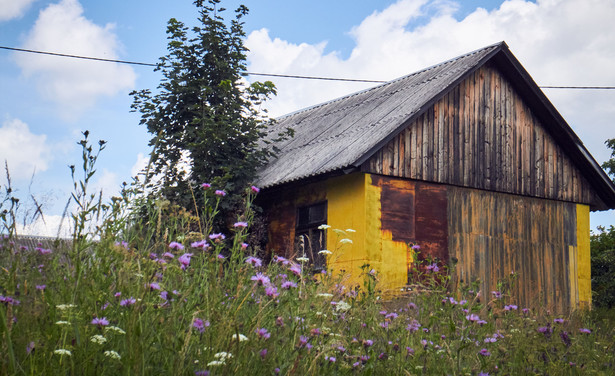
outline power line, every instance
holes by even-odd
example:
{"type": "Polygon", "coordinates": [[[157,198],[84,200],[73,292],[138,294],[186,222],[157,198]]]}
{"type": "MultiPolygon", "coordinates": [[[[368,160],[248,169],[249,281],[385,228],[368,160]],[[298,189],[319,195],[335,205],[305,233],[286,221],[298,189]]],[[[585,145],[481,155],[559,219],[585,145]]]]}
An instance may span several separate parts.
{"type": "MultiPolygon", "coordinates": [[[[50,52],[27,49],[16,48],[4,46],[0,46],[0,49],[22,52],[70,58],[108,62],[133,65],[146,66],[150,66],[154,67],[159,66],[156,64],[121,60],[100,58],[50,52]]],[[[248,75],[270,77],[317,80],[339,81],[350,82],[377,83],[384,83],[389,81],[358,79],[338,78],[330,77],[312,76],[290,75],[266,73],[244,72],[248,75]]],[[[615,90],[615,86],[539,86],[540,88],[547,89],[569,89],[592,90],[615,90]]]]}

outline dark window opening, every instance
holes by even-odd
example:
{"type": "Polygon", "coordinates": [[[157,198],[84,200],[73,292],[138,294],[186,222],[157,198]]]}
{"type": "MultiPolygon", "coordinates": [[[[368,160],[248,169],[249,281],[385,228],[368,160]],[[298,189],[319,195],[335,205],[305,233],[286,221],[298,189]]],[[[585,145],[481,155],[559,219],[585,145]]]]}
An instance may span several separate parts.
{"type": "Polygon", "coordinates": [[[307,257],[314,271],[318,272],[326,269],[326,256],[318,252],[326,249],[326,230],[317,228],[327,223],[327,210],[326,201],[308,206],[298,208],[297,212],[295,248],[298,257],[307,257]]]}

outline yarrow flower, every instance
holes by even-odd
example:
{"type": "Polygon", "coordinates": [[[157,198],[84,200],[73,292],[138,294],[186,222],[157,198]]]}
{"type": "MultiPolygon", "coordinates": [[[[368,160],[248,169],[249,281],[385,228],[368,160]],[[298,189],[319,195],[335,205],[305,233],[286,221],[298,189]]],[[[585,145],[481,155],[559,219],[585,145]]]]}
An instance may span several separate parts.
{"type": "Polygon", "coordinates": [[[106,333],[108,331],[112,331],[119,334],[126,334],[126,332],[122,329],[118,327],[114,326],[109,326],[105,328],[106,333]]]}
{"type": "Polygon", "coordinates": [[[54,354],[61,355],[71,356],[72,355],[71,351],[64,349],[58,349],[54,351],[54,354]]]}
{"type": "Polygon", "coordinates": [[[237,335],[238,334],[233,334],[231,338],[234,340],[239,340],[239,342],[249,341],[248,340],[248,339],[245,335],[241,334],[237,335]]]}
{"type": "Polygon", "coordinates": [[[70,322],[61,320],[62,321],[58,321],[54,324],[59,325],[68,325],[72,324],[70,322]]]}
{"type": "Polygon", "coordinates": [[[322,250],[317,253],[321,254],[330,255],[333,253],[331,251],[324,249],[326,250],[322,250]]]}
{"type": "Polygon", "coordinates": [[[103,344],[108,341],[107,340],[104,336],[97,334],[90,338],[91,342],[98,344],[103,344]]]}
{"type": "Polygon", "coordinates": [[[121,358],[121,357],[118,352],[112,350],[108,350],[104,352],[104,355],[113,359],[120,360],[121,358]]]}
{"type": "Polygon", "coordinates": [[[296,260],[303,263],[306,262],[310,261],[309,260],[309,258],[305,257],[298,257],[296,260]]]}
{"type": "Polygon", "coordinates": [[[169,248],[173,249],[182,250],[184,249],[184,246],[180,243],[174,241],[169,244],[169,248]]]}
{"type": "Polygon", "coordinates": [[[324,230],[331,228],[331,226],[329,225],[323,224],[317,227],[319,228],[317,229],[324,230]]]}

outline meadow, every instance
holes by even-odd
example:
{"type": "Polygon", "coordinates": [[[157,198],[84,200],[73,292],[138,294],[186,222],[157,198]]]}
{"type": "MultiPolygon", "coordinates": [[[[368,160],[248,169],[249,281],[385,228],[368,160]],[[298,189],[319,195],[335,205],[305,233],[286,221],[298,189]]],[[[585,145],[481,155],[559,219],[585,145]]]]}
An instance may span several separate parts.
{"type": "MultiPolygon", "coordinates": [[[[15,236],[14,209],[15,201],[6,189],[2,212],[3,235],[0,239],[0,373],[7,375],[303,375],[324,374],[407,375],[430,374],[441,375],[612,374],[615,358],[613,343],[615,316],[609,311],[576,312],[566,316],[554,315],[541,308],[518,307],[503,288],[523,276],[511,275],[500,291],[477,291],[475,286],[451,288],[447,270],[433,265],[416,265],[410,287],[394,296],[378,287],[378,271],[364,264],[361,286],[345,286],[345,277],[330,270],[315,275],[302,255],[288,259],[278,255],[263,257],[262,251],[248,243],[255,216],[252,202],[260,190],[256,187],[245,187],[245,208],[225,232],[213,232],[213,225],[226,193],[205,182],[194,188],[195,210],[189,211],[172,206],[170,202],[145,196],[141,190],[126,187],[120,196],[103,205],[98,195],[87,192],[97,155],[84,143],[83,176],[74,180],[73,241],[33,247],[22,246],[15,236]]],[[[339,249],[351,246],[352,231],[328,228],[329,236],[339,236],[339,248],[326,257],[333,258],[339,249]]],[[[420,253],[420,243],[413,248],[420,253]]]]}

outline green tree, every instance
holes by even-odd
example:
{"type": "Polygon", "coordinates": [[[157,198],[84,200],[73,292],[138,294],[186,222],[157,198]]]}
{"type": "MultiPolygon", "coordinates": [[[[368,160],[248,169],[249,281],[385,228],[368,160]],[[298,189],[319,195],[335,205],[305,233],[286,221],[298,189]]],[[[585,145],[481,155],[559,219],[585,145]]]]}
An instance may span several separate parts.
{"type": "Polygon", "coordinates": [[[198,10],[200,26],[189,28],[183,23],[173,18],[169,20],[167,30],[168,40],[168,54],[160,59],[156,69],[161,72],[163,77],[156,93],[147,90],[133,91],[133,111],[141,112],[141,121],[152,135],[149,145],[153,147],[149,170],[158,179],[154,190],[172,202],[187,208],[193,207],[193,189],[204,182],[211,183],[213,188],[225,190],[229,196],[223,201],[221,209],[228,214],[233,212],[240,201],[243,190],[253,182],[257,168],[265,163],[276,151],[264,139],[269,120],[259,108],[263,101],[276,94],[275,87],[270,81],[248,84],[244,78],[246,74],[246,48],[242,42],[245,36],[242,19],[249,11],[243,4],[235,12],[235,18],[228,23],[222,16],[225,9],[219,6],[220,0],[198,1],[193,2],[198,10]]]}
{"type": "Polygon", "coordinates": [[[615,138],[613,139],[609,139],[605,141],[605,143],[610,150],[611,148],[611,158],[603,163],[602,168],[608,173],[615,182],[615,138]]]}
{"type": "Polygon", "coordinates": [[[610,308],[615,307],[615,228],[612,224],[607,230],[603,227],[598,227],[598,233],[592,233],[590,243],[591,252],[592,290],[593,294],[592,299],[594,305],[598,307],[603,307],[610,308]]]}

